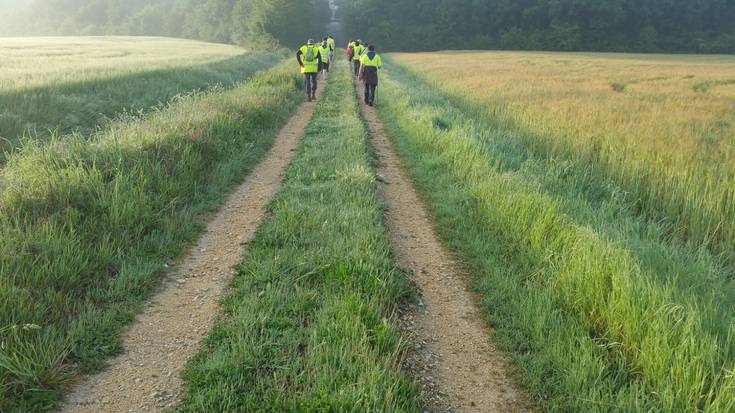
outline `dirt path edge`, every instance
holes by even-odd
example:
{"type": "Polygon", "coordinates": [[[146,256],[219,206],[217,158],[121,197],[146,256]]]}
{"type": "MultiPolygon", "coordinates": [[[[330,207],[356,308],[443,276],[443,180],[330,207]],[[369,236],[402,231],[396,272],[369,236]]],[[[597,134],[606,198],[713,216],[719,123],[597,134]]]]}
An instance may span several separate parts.
{"type": "Polygon", "coordinates": [[[386,132],[376,109],[363,103],[361,82],[356,87],[361,110],[369,129],[371,142],[377,156],[380,179],[379,195],[386,206],[385,216],[397,266],[407,274],[420,289],[422,296],[420,303],[403,309],[400,322],[401,329],[410,346],[404,367],[420,384],[426,409],[433,412],[472,412],[493,413],[531,412],[535,410],[516,380],[508,356],[496,347],[493,338],[494,332],[486,324],[475,293],[471,289],[469,280],[457,258],[445,247],[436,234],[430,210],[415,188],[409,174],[386,132]]]}
{"type": "Polygon", "coordinates": [[[316,108],[316,103],[304,103],[277,136],[271,149],[241,185],[228,198],[225,204],[208,224],[206,232],[190,250],[167,272],[158,291],[124,334],[124,352],[110,361],[110,368],[100,373],[83,379],[64,400],[58,411],[66,413],[126,412],[130,413],[167,411],[177,408],[184,397],[185,388],[182,373],[188,360],[199,350],[201,341],[209,333],[220,313],[219,302],[234,277],[234,267],[242,261],[244,247],[253,239],[258,228],[265,218],[268,205],[281,187],[286,169],[295,156],[297,147],[305,135],[305,130],[316,108]]]}

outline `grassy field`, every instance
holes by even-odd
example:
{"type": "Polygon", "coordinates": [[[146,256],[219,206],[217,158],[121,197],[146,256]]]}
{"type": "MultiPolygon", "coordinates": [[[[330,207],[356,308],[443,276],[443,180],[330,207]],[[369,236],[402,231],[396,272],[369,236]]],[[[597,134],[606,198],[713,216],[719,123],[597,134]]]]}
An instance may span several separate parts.
{"type": "Polygon", "coordinates": [[[735,141],[735,57],[592,54],[462,52],[433,54],[401,54],[394,56],[398,61],[412,67],[438,89],[471,106],[494,127],[509,131],[535,156],[590,164],[590,170],[614,180],[623,192],[628,193],[634,208],[662,225],[675,237],[729,256],[728,260],[735,263],[735,141]]]}
{"type": "Polygon", "coordinates": [[[41,144],[30,144],[10,158],[0,178],[0,337],[0,412],[42,411],[51,408],[59,397],[59,389],[78,373],[94,371],[103,366],[106,358],[120,350],[119,329],[130,320],[155,286],[165,263],[179,255],[185,244],[197,238],[210,211],[222,202],[224,193],[240,180],[271,145],[273,138],[303,98],[292,67],[285,64],[227,92],[215,91],[183,97],[145,118],[115,123],[90,137],[71,136],[41,144]]]}
{"type": "Polygon", "coordinates": [[[222,411],[241,412],[250,411],[397,412],[420,411],[418,389],[400,371],[399,359],[402,346],[392,318],[396,305],[407,293],[406,278],[393,268],[389,244],[382,221],[382,209],[376,199],[375,173],[371,165],[365,127],[359,117],[350,77],[341,67],[332,76],[295,161],[288,171],[285,184],[271,208],[271,217],[251,243],[230,295],[224,302],[225,315],[206,342],[206,348],[191,362],[187,373],[190,395],[182,412],[222,411]]]}
{"type": "Polygon", "coordinates": [[[242,49],[231,46],[173,39],[117,37],[89,38],[60,37],[56,38],[0,38],[0,150],[6,151],[17,148],[23,135],[47,139],[53,132],[61,135],[76,131],[85,134],[126,112],[135,114],[165,103],[178,95],[219,85],[229,87],[252,76],[256,71],[269,68],[284,58],[278,53],[247,53],[242,49]]]}
{"type": "MultiPolygon", "coordinates": [[[[442,239],[467,260],[484,309],[501,345],[510,352],[532,397],[547,412],[731,413],[735,411],[735,158],[735,57],[650,56],[543,53],[454,52],[387,56],[377,109],[419,189],[432,208],[442,239]]],[[[301,79],[282,53],[249,53],[234,47],[168,39],[94,38],[0,39],[0,147],[14,152],[4,159],[0,182],[0,412],[53,410],[64,387],[80,374],[98,371],[120,348],[120,329],[131,320],[159,282],[161,271],[200,233],[207,218],[271,145],[276,133],[303,100],[301,79]]],[[[393,267],[366,129],[360,117],[350,74],[340,67],[334,71],[267,220],[251,244],[223,306],[223,315],[186,371],[188,394],[181,411],[422,411],[418,386],[400,370],[403,344],[394,323],[397,304],[412,294],[405,276],[393,267]]]]}
{"type": "Polygon", "coordinates": [[[379,111],[424,196],[434,210],[442,236],[452,248],[469,259],[490,320],[523,373],[524,381],[545,412],[730,412],[735,411],[735,293],[731,266],[703,246],[705,236],[715,237],[713,230],[697,219],[717,219],[721,223],[718,250],[731,248],[723,237],[732,225],[732,186],[728,122],[726,86],[694,90],[703,81],[714,85],[732,72],[727,58],[695,58],[483,53],[479,54],[396,55],[383,77],[379,111]],[[700,128],[679,128],[690,135],[666,136],[681,123],[713,127],[712,144],[698,141],[704,132],[700,128]],[[661,88],[632,80],[660,77],[661,88]],[[622,91],[613,90],[612,82],[628,83],[622,91]],[[650,215],[671,218],[658,221],[648,219],[650,215]]]}

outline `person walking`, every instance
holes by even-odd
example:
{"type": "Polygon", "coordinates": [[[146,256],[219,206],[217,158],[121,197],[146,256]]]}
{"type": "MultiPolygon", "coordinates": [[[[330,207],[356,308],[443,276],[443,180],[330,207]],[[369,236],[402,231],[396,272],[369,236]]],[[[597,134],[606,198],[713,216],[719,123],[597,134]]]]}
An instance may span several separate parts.
{"type": "Polygon", "coordinates": [[[332,54],[332,50],[328,43],[327,38],[324,38],[320,46],[319,51],[321,59],[321,66],[323,75],[326,79],[327,74],[330,69],[330,64],[331,62],[330,57],[332,54]]]}
{"type": "Polygon", "coordinates": [[[365,93],[364,100],[369,106],[373,106],[374,104],[378,82],[378,72],[382,67],[382,60],[379,54],[376,53],[374,45],[370,45],[367,49],[367,53],[363,54],[360,60],[360,67],[359,78],[365,83],[365,93]]]}
{"type": "Polygon", "coordinates": [[[354,57],[354,51],[355,41],[351,38],[350,40],[345,51],[345,52],[348,57],[348,61],[351,65],[354,57]]]}
{"type": "Polygon", "coordinates": [[[306,44],[297,51],[297,60],[301,68],[301,72],[305,77],[305,87],[309,102],[310,102],[316,99],[317,82],[317,77],[320,67],[320,61],[321,59],[319,49],[312,39],[309,39],[306,44]]]}
{"type": "Polygon", "coordinates": [[[335,61],[334,60],[334,56],[336,49],[336,42],[333,36],[328,34],[327,41],[330,47],[330,52],[329,59],[330,63],[335,61]]]}
{"type": "Polygon", "coordinates": [[[354,67],[354,75],[357,77],[359,74],[361,64],[360,60],[363,54],[366,50],[365,46],[363,46],[361,40],[356,40],[354,47],[354,55],[353,59],[354,67]]]}

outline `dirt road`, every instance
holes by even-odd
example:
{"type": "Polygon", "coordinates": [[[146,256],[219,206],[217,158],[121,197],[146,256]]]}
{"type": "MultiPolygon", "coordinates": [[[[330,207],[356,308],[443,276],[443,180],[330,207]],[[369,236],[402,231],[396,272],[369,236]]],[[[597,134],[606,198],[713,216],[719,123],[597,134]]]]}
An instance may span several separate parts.
{"type": "Polygon", "coordinates": [[[363,115],[367,122],[372,142],[379,159],[378,171],[382,179],[381,196],[387,207],[386,218],[398,267],[410,275],[422,292],[422,303],[407,310],[403,315],[402,330],[409,340],[412,348],[405,364],[406,368],[421,385],[427,409],[434,412],[457,412],[508,413],[533,411],[522,392],[515,383],[508,359],[493,343],[493,331],[487,327],[475,296],[468,286],[468,281],[460,266],[436,235],[429,209],[419,195],[385,131],[375,109],[362,103],[362,84],[358,82],[357,89],[363,115]]]}
{"type": "MultiPolygon", "coordinates": [[[[166,276],[161,288],[124,336],[124,353],[111,361],[111,368],[80,383],[67,398],[60,412],[145,412],[168,411],[177,407],[184,396],[184,384],[181,374],[189,358],[194,355],[220,313],[218,304],[234,274],[233,267],[241,262],[243,246],[250,242],[266,215],[266,207],[280,188],[285,170],[294,157],[296,148],[315,109],[315,104],[304,104],[278,136],[272,149],[247,179],[229,198],[226,204],[210,223],[205,235],[166,276]]],[[[493,331],[488,329],[461,267],[436,236],[429,210],[418,194],[385,132],[374,108],[361,105],[379,161],[379,172],[382,178],[381,196],[387,207],[387,221],[398,266],[409,274],[422,291],[422,303],[407,310],[402,317],[402,328],[412,347],[405,366],[422,386],[427,409],[436,412],[524,412],[533,410],[516,384],[507,357],[493,345],[493,331]]]]}
{"type": "Polygon", "coordinates": [[[234,276],[234,267],[241,262],[244,248],[251,240],[266,215],[266,208],[281,186],[285,170],[295,156],[295,151],[314,112],[317,104],[309,103],[301,106],[276,139],[272,149],[238,189],[229,198],[224,206],[209,224],[206,232],[195,246],[168,272],[159,291],[124,335],[124,353],[110,361],[110,368],[79,383],[61,408],[61,412],[95,413],[108,412],[148,412],[167,411],[177,407],[183,397],[184,385],[181,375],[189,358],[199,349],[199,343],[209,332],[219,314],[219,301],[234,276]]]}

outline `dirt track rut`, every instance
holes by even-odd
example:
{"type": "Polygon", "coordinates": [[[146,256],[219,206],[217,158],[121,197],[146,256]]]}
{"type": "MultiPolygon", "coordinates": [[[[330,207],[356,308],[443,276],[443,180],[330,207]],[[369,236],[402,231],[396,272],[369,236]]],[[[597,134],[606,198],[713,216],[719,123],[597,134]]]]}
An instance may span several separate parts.
{"type": "Polygon", "coordinates": [[[168,411],[178,406],[184,394],[184,384],[181,374],[188,360],[199,348],[200,341],[207,335],[219,314],[219,301],[233,277],[235,266],[241,262],[244,246],[252,240],[258,227],[265,218],[267,206],[280,188],[286,168],[294,158],[296,149],[316,108],[315,103],[304,103],[278,136],[271,150],[237,190],[228,199],[198,242],[166,275],[160,289],[124,335],[124,353],[110,361],[110,368],[79,383],[60,408],[61,412],[95,413],[108,412],[147,412],[168,411]]]}
{"type": "MultiPolygon", "coordinates": [[[[524,394],[515,383],[508,358],[493,343],[493,331],[486,326],[475,295],[468,287],[468,281],[460,266],[436,235],[429,210],[419,195],[386,133],[375,109],[364,104],[360,98],[362,112],[370,131],[372,142],[379,159],[378,169],[383,181],[380,189],[381,197],[387,208],[386,218],[398,267],[410,274],[422,293],[422,303],[405,310],[401,323],[404,335],[408,337],[411,349],[405,367],[421,385],[427,409],[434,412],[460,412],[505,413],[533,411],[524,394]]],[[[358,96],[362,97],[361,84],[357,84],[358,96]]]]}

